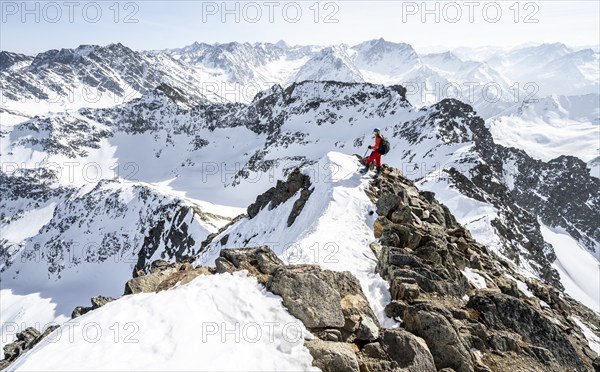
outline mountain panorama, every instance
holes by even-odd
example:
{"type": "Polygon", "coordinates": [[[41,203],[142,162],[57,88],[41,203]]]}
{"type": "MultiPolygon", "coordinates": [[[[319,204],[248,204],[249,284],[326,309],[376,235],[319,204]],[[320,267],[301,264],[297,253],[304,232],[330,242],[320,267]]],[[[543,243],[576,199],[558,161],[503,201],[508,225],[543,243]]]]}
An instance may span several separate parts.
{"type": "Polygon", "coordinates": [[[460,48],[423,53],[406,44],[377,39],[354,45],[297,45],[262,43],[193,44],[182,48],[137,51],[119,43],[47,51],[34,55],[0,51],[1,126],[0,249],[1,370],[213,370],[318,371],[600,371],[600,79],[598,50],[575,48],[559,43],[507,48],[460,48]],[[365,167],[365,160],[384,141],[390,150],[365,167]]]}

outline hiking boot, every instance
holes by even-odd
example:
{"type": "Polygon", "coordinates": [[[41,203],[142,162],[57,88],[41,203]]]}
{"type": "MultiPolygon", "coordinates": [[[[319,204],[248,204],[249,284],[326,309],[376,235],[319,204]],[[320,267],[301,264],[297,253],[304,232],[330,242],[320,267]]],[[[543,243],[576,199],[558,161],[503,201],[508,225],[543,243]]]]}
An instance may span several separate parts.
{"type": "Polygon", "coordinates": [[[366,174],[369,170],[369,166],[367,165],[359,171],[362,174],[366,174]]]}

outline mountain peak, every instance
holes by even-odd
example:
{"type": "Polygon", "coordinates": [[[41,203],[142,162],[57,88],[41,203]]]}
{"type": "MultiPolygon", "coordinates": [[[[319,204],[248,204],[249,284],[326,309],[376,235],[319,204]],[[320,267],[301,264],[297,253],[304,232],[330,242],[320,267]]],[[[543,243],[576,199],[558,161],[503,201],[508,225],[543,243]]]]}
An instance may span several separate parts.
{"type": "Polygon", "coordinates": [[[275,46],[280,47],[278,48],[283,49],[285,50],[289,48],[289,46],[284,40],[280,40],[275,43],[275,46]]]}
{"type": "Polygon", "coordinates": [[[330,46],[323,49],[300,68],[292,80],[297,81],[311,80],[316,81],[325,81],[356,82],[363,82],[364,78],[360,72],[352,62],[345,48],[341,46],[330,46]]]}
{"type": "Polygon", "coordinates": [[[381,51],[404,50],[416,53],[410,44],[404,43],[399,43],[387,41],[383,38],[375,39],[366,41],[352,47],[352,49],[363,49],[367,48],[373,51],[381,51]]]}
{"type": "Polygon", "coordinates": [[[33,61],[34,57],[22,54],[5,51],[0,51],[0,70],[4,70],[21,63],[22,62],[26,62],[33,61]]]}

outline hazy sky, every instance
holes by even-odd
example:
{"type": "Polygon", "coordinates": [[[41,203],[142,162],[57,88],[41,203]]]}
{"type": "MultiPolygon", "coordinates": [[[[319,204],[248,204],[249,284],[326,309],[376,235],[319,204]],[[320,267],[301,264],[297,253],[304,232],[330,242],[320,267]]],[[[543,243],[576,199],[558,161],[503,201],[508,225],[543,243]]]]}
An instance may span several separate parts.
{"type": "Polygon", "coordinates": [[[300,1],[290,2],[268,1],[113,1],[12,1],[0,0],[0,49],[32,54],[49,49],[72,48],[82,44],[106,44],[120,42],[136,50],[181,47],[195,42],[263,41],[274,42],[282,39],[291,44],[353,44],[370,39],[382,37],[390,41],[407,42],[418,48],[433,46],[451,47],[492,45],[513,46],[525,43],[560,42],[573,46],[600,45],[600,1],[345,1],[300,1]]]}

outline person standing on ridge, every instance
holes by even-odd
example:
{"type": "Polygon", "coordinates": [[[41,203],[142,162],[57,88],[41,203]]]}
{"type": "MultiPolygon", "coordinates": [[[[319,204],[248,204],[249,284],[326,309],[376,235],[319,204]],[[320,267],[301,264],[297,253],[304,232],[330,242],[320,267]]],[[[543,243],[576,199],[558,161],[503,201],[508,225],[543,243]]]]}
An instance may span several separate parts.
{"type": "Polygon", "coordinates": [[[373,151],[368,158],[365,163],[365,168],[361,169],[360,173],[364,174],[368,172],[371,163],[374,161],[376,162],[376,176],[380,175],[381,169],[381,156],[383,152],[381,151],[382,145],[383,136],[381,136],[379,128],[374,128],[373,133],[375,136],[375,145],[367,147],[373,151]]]}

